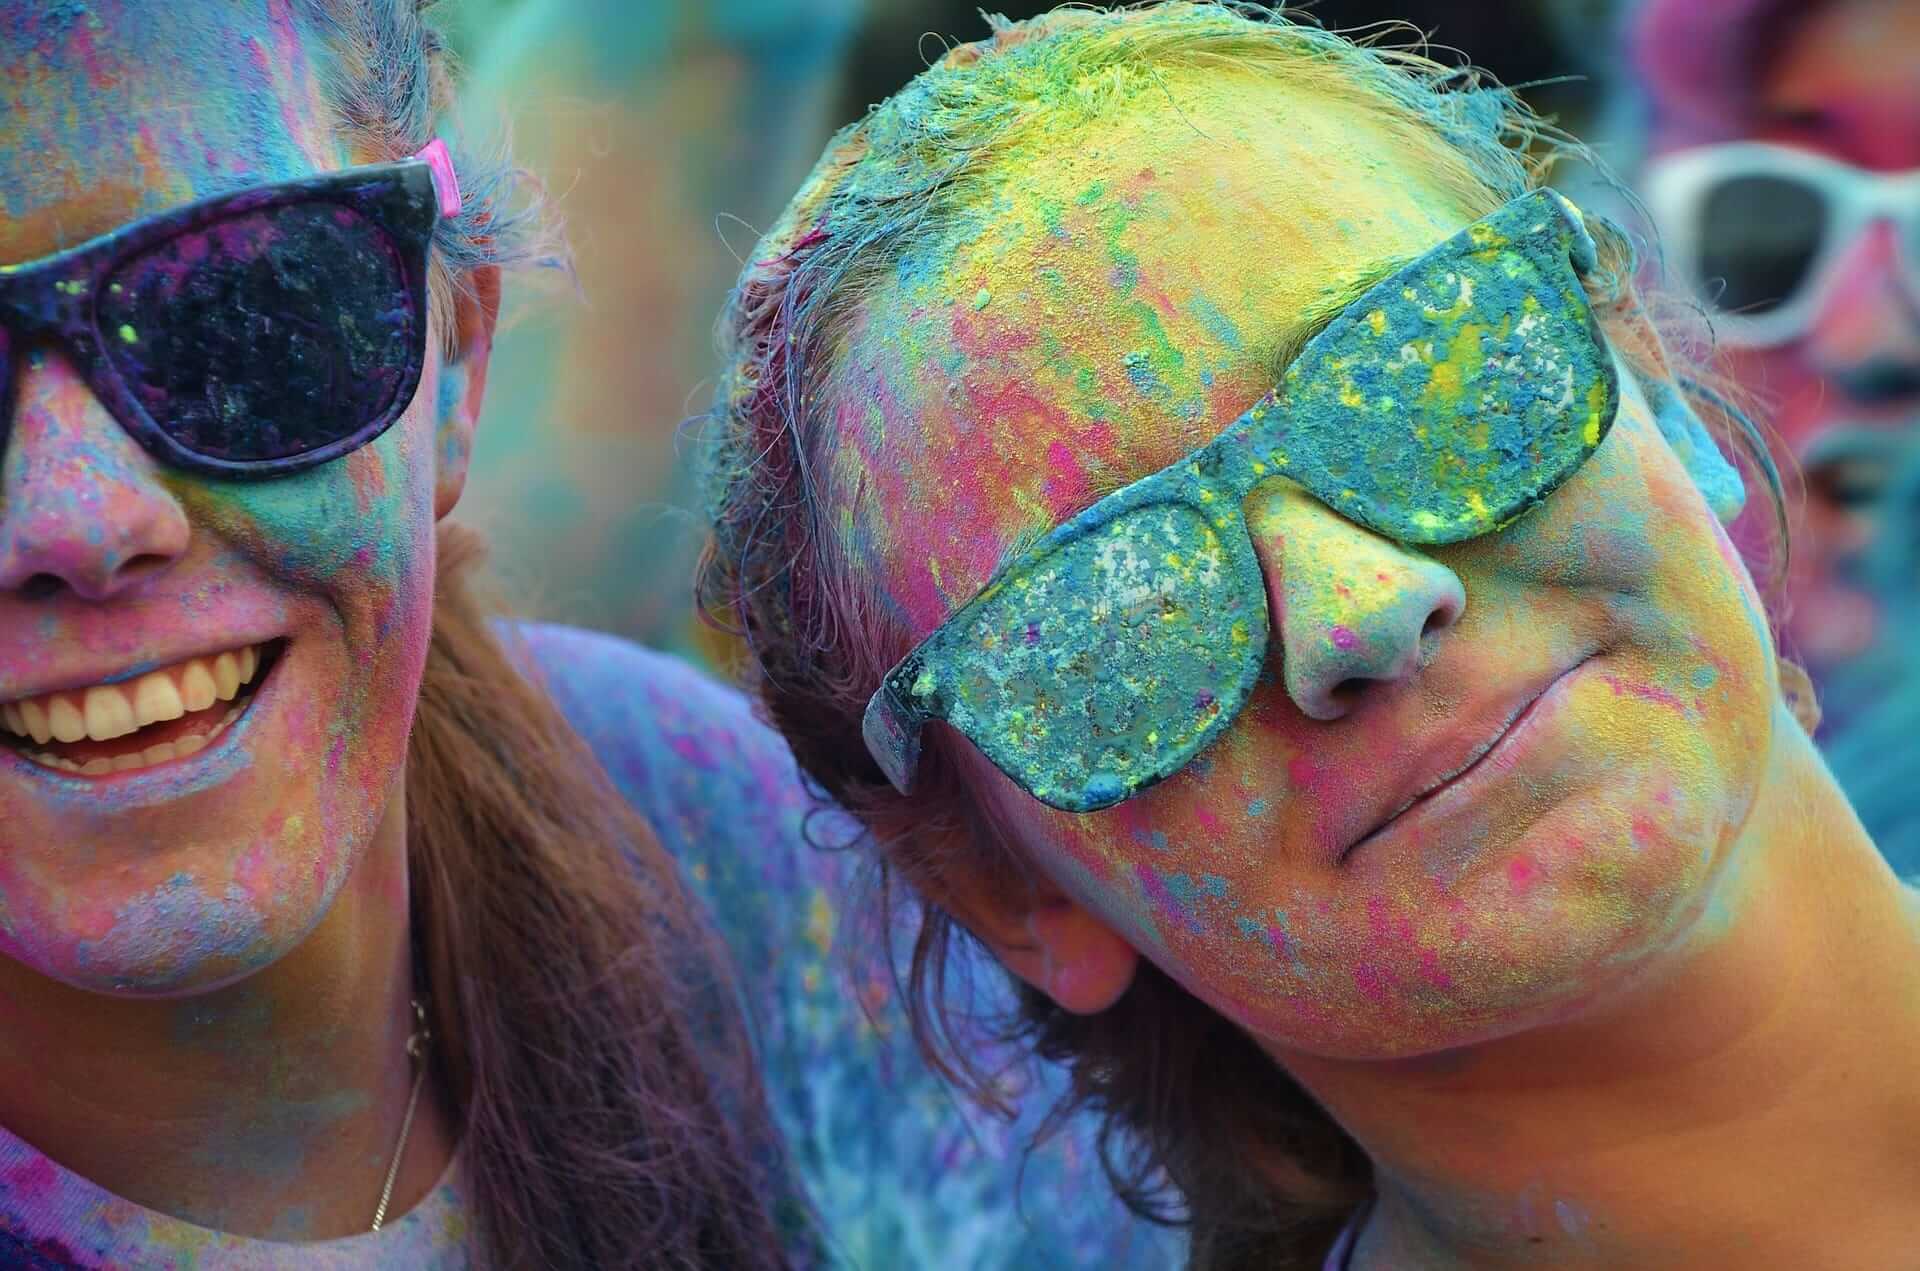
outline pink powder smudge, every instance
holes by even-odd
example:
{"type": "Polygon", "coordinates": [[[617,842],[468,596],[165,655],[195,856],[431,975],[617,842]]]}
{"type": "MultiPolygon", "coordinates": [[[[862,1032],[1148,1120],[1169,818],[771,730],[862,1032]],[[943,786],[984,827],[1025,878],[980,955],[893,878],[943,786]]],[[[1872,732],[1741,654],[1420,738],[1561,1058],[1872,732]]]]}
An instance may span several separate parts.
{"type": "Polygon", "coordinates": [[[1344,651],[1353,649],[1359,643],[1356,635],[1348,628],[1336,625],[1331,629],[1330,638],[1335,647],[1344,651]]]}
{"type": "Polygon", "coordinates": [[[1370,963],[1363,963],[1356,966],[1353,973],[1355,984],[1364,997],[1379,1004],[1385,1004],[1389,996],[1389,976],[1370,963]]]}
{"type": "Polygon", "coordinates": [[[1055,440],[1047,448],[1048,475],[1042,488],[1050,511],[1059,516],[1066,516],[1091,502],[1093,498],[1092,487],[1085,471],[1075,454],[1061,440],[1055,440]]]}
{"type": "Polygon", "coordinates": [[[1169,891],[1155,870],[1143,863],[1137,863],[1134,872],[1143,890],[1163,917],[1191,933],[1198,934],[1200,930],[1198,923],[1169,891]]]}
{"type": "Polygon", "coordinates": [[[1627,695],[1667,707],[1684,716],[1688,714],[1686,705],[1672,693],[1652,685],[1629,684],[1616,676],[1602,675],[1602,680],[1609,684],[1616,696],[1627,695]]]}

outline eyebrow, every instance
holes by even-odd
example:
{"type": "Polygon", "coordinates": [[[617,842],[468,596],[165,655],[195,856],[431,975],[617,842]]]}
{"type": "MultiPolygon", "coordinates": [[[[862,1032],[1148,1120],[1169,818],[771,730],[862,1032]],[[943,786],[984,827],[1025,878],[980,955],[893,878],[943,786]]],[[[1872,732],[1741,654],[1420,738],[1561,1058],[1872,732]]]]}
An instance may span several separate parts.
{"type": "MultiPolygon", "coordinates": [[[[1307,345],[1374,287],[1425,254],[1417,252],[1380,259],[1318,301],[1302,309],[1298,320],[1280,337],[1268,366],[1273,386],[1279,386],[1287,368],[1297,359],[1307,345]]],[[[1013,538],[997,559],[986,585],[990,585],[1027,556],[1062,523],[1029,526],[1013,538]]],[[[1132,476],[1105,487],[1104,482],[1082,512],[1135,483],[1176,465],[1209,445],[1227,429],[1223,428],[1162,468],[1132,476]]]]}
{"type": "Polygon", "coordinates": [[[1286,371],[1309,343],[1373,288],[1419,258],[1424,253],[1413,253],[1377,261],[1322,299],[1302,309],[1296,322],[1279,338],[1267,368],[1275,386],[1279,385],[1286,371]]]}

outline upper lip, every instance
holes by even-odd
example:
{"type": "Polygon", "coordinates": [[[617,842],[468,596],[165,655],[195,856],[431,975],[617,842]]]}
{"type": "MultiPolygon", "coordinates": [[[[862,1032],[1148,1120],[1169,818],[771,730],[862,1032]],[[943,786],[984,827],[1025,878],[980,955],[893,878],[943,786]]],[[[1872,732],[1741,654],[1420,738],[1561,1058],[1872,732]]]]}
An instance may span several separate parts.
{"type": "Polygon", "coordinates": [[[184,652],[159,654],[152,657],[129,660],[122,658],[111,664],[101,663],[96,666],[69,670],[41,685],[31,686],[9,685],[0,680],[0,703],[13,703],[57,693],[74,693],[97,685],[127,683],[148,672],[198,658],[212,658],[224,652],[272,644],[280,636],[270,635],[256,638],[234,636],[184,652]]]}
{"type": "Polygon", "coordinates": [[[1346,844],[1337,854],[1337,861],[1344,862],[1354,851],[1392,826],[1399,818],[1471,773],[1519,725],[1528,712],[1552,688],[1593,657],[1589,652],[1570,664],[1535,679],[1512,702],[1483,740],[1464,750],[1456,741],[1429,747],[1419,763],[1410,767],[1415,776],[1397,785],[1391,796],[1374,805],[1380,811],[1369,814],[1363,830],[1346,838],[1346,844]]]}

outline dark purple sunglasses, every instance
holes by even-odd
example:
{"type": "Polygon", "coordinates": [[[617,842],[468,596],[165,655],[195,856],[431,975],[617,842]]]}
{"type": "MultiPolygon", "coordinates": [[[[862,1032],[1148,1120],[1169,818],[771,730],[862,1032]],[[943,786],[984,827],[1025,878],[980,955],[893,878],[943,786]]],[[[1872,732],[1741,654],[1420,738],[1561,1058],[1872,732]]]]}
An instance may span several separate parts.
{"type": "Polygon", "coordinates": [[[411,160],[326,173],[216,197],[144,218],[83,244],[30,263],[0,267],[0,452],[10,428],[14,366],[19,353],[36,342],[54,341],[68,352],[94,392],[123,428],[157,459],[182,470],[218,477],[256,479],[288,475],[328,462],[379,437],[402,414],[418,387],[426,353],[428,256],[437,222],[459,212],[459,193],[443,143],[437,140],[411,160]]]}

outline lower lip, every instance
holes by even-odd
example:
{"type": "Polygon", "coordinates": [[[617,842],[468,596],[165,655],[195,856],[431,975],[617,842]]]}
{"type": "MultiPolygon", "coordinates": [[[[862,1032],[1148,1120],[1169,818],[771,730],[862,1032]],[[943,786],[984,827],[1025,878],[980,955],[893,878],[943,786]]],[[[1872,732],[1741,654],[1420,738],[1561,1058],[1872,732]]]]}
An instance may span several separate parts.
{"type": "Polygon", "coordinates": [[[0,762],[8,770],[53,786],[65,793],[129,796],[136,803],[143,792],[177,791],[178,784],[231,766],[235,751],[250,734],[273,700],[281,669],[290,655],[291,647],[282,647],[266,672],[252,687],[251,700],[240,716],[221,729],[206,746],[192,754],[147,767],[118,772],[89,775],[72,773],[33,762],[11,746],[0,747],[0,762]]]}
{"type": "Polygon", "coordinates": [[[1424,794],[1342,853],[1340,859],[1343,863],[1367,847],[1416,821],[1442,802],[1453,804],[1474,797],[1478,787],[1515,766],[1539,729],[1542,716],[1551,716],[1566,700],[1576,675],[1598,656],[1591,653],[1552,681],[1510,721],[1503,733],[1466,769],[1424,794]]]}

